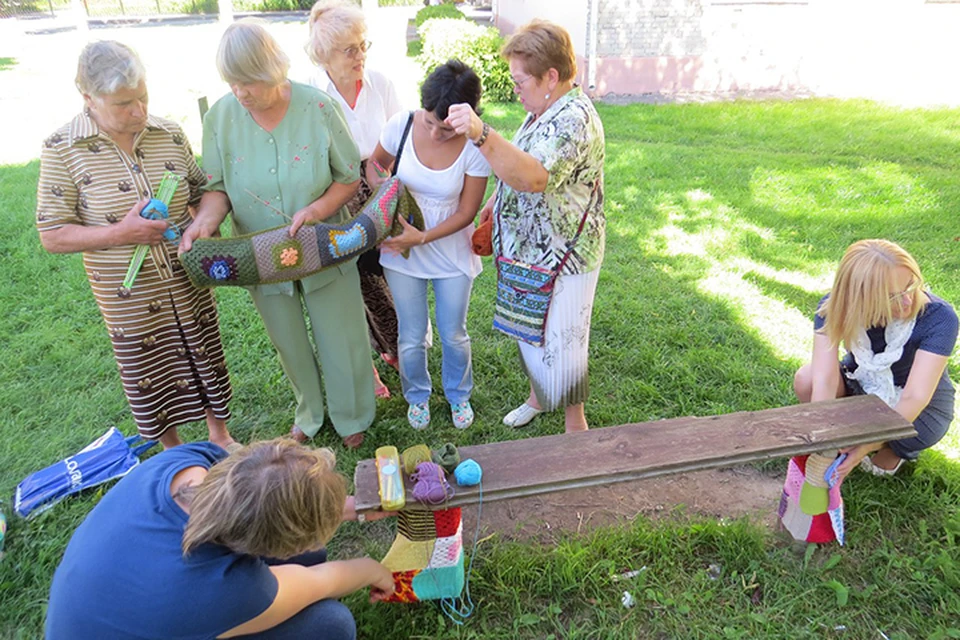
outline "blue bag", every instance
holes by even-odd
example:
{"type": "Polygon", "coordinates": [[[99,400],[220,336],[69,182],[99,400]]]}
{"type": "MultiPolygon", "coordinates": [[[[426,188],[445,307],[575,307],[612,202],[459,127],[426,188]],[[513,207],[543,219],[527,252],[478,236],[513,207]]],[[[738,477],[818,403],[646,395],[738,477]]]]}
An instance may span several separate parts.
{"type": "Polygon", "coordinates": [[[125,437],[117,428],[111,427],[106,433],[76,454],[40,471],[31,474],[18,484],[15,496],[14,513],[25,518],[32,518],[50,508],[64,498],[83,490],[123,476],[139,464],[139,455],[154,445],[157,441],[145,441],[141,444],[136,444],[144,440],[139,436],[125,437]]]}

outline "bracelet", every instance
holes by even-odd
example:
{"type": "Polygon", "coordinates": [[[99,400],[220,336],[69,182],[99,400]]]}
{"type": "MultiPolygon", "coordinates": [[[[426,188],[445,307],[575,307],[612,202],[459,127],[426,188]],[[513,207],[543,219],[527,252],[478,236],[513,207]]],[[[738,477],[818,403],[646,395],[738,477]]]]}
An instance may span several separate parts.
{"type": "Polygon", "coordinates": [[[480,136],[477,140],[473,142],[476,147],[481,147],[486,141],[491,128],[488,123],[484,122],[483,124],[482,131],[480,136]]]}

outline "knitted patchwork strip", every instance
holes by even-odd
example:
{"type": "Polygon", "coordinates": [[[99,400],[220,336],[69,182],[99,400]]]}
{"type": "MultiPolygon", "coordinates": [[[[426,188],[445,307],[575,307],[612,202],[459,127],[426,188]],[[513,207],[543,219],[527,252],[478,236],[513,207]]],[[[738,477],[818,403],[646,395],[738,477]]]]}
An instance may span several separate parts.
{"type": "Polygon", "coordinates": [[[302,227],[295,238],[290,238],[287,226],[229,238],[205,238],[195,240],[190,251],[181,256],[181,264],[196,287],[232,286],[247,286],[297,280],[346,261],[375,246],[388,237],[403,231],[395,217],[402,215],[420,231],[424,228],[423,217],[413,198],[395,177],[384,182],[356,216],[345,223],[337,225],[322,223],[302,227]]]}
{"type": "Polygon", "coordinates": [[[405,510],[398,513],[397,522],[398,533],[410,540],[415,541],[421,541],[432,540],[438,538],[433,515],[427,511],[421,511],[405,510]]]}
{"type": "MultiPolygon", "coordinates": [[[[778,508],[778,515],[783,526],[795,540],[820,544],[837,541],[843,546],[845,535],[843,516],[843,505],[838,486],[828,489],[810,483],[806,476],[808,456],[795,456],[789,462],[787,475],[778,508]]],[[[822,474],[822,470],[816,472],[811,465],[810,470],[818,476],[822,474]]]]}
{"type": "Polygon", "coordinates": [[[432,556],[435,545],[436,539],[424,541],[412,541],[399,533],[381,563],[393,573],[423,569],[427,567],[432,556]]]}
{"type": "Polygon", "coordinates": [[[463,555],[462,542],[462,526],[455,535],[436,539],[434,551],[427,568],[432,568],[452,566],[456,565],[463,555]]]}
{"type": "Polygon", "coordinates": [[[256,262],[253,258],[253,248],[248,239],[240,237],[218,238],[215,244],[210,245],[207,250],[197,251],[192,250],[182,255],[180,259],[182,265],[195,285],[199,287],[224,286],[248,286],[259,282],[260,276],[256,262]]]}
{"type": "Polygon", "coordinates": [[[459,597],[465,585],[464,557],[461,552],[458,562],[454,565],[445,567],[429,568],[419,572],[413,577],[412,586],[417,598],[422,601],[427,600],[459,597]]]}
{"type": "Polygon", "coordinates": [[[394,574],[395,591],[391,596],[383,600],[383,602],[394,603],[411,603],[419,601],[414,592],[412,584],[414,578],[420,571],[413,571],[399,572],[394,574]]]}
{"type": "Polygon", "coordinates": [[[433,512],[421,511],[401,511],[398,515],[398,533],[382,564],[393,573],[396,592],[387,602],[407,602],[458,597],[464,587],[464,561],[461,511],[460,507],[433,512]],[[409,535],[419,538],[429,536],[427,540],[412,540],[409,535]],[[406,591],[412,587],[413,597],[406,591]]]}
{"type": "Polygon", "coordinates": [[[449,537],[457,534],[461,527],[462,514],[460,506],[450,509],[433,512],[436,529],[436,537],[449,537]]]}
{"type": "Polygon", "coordinates": [[[312,227],[305,226],[298,230],[296,238],[290,238],[286,227],[252,236],[255,258],[261,277],[262,283],[299,279],[316,272],[322,267],[316,240],[316,230],[312,227]]]}

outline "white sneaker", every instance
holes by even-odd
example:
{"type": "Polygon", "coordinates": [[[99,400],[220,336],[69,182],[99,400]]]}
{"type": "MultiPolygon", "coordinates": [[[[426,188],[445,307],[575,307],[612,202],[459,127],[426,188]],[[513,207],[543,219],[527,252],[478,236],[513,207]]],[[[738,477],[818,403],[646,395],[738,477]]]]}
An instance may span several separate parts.
{"type": "Polygon", "coordinates": [[[523,427],[529,423],[538,415],[544,411],[535,408],[524,402],[523,404],[508,413],[503,419],[503,424],[516,428],[523,427]]]}

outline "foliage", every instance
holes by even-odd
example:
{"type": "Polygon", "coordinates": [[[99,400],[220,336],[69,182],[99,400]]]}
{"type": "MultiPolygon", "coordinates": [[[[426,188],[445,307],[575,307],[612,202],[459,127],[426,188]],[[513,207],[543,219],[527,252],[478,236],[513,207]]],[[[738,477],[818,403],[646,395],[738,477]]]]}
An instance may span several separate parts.
{"type": "MultiPolygon", "coordinates": [[[[597,106],[606,131],[607,251],[599,282],[590,338],[591,395],[585,408],[592,427],[769,408],[793,403],[792,374],[809,355],[815,306],[847,244],[862,237],[888,237],[915,254],[935,294],[960,305],[960,269],[955,212],[960,209],[960,109],[900,110],[862,101],[806,100],[673,105],[597,106]]],[[[511,531],[485,531],[474,562],[471,591],[478,608],[463,627],[455,627],[432,606],[371,606],[364,592],[347,597],[362,638],[611,638],[947,638],[960,636],[960,558],[960,429],[956,425],[941,443],[890,480],[854,473],[844,487],[848,545],[795,549],[754,523],[678,514],[653,522],[641,513],[630,524],[581,534],[553,529],[532,542],[510,541],[511,531]],[[629,610],[619,603],[624,590],[639,603],[629,610]],[[610,577],[629,570],[641,571],[627,581],[610,577]]],[[[0,283],[0,342],[5,348],[1,370],[0,495],[8,499],[20,478],[82,448],[111,425],[135,433],[103,326],[84,276],[81,255],[49,255],[40,248],[33,222],[38,164],[0,166],[0,207],[7,225],[0,239],[5,274],[0,283]]],[[[357,460],[373,457],[376,445],[451,442],[464,446],[561,433],[563,411],[541,415],[524,430],[509,429],[499,419],[525,398],[529,388],[517,362],[516,345],[491,331],[495,270],[486,258],[474,285],[467,322],[473,348],[475,425],[467,431],[454,430],[440,388],[440,354],[437,346],[428,354],[436,388],[431,403],[435,419],[427,433],[409,430],[397,372],[377,363],[395,397],[379,401],[376,421],[360,451],[344,451],[334,430],[325,427],[313,443],[337,450],[339,468],[350,478],[357,460]]],[[[247,292],[221,289],[216,295],[233,392],[231,430],[243,442],[285,434],[293,415],[293,395],[247,292]]],[[[110,486],[72,497],[29,523],[11,517],[0,578],[0,638],[40,638],[50,580],[72,532],[110,486]]],[[[333,559],[363,553],[382,558],[392,538],[392,522],[343,525],[330,547],[333,559]]],[[[487,104],[483,119],[508,138],[525,116],[521,105],[487,104]]],[[[203,439],[206,430],[199,423],[182,429],[184,440],[203,439]]],[[[584,522],[609,505],[583,506],[584,522]]],[[[521,519],[536,520],[524,504],[514,506],[521,519]]],[[[958,379],[960,358],[952,356],[948,370],[958,379]]],[[[783,461],[769,466],[782,475],[783,461]]]]}
{"type": "Polygon", "coordinates": [[[417,60],[425,74],[451,59],[456,58],[471,66],[482,80],[485,100],[500,102],[510,102],[514,100],[513,83],[507,62],[499,55],[504,41],[496,28],[479,26],[470,21],[444,18],[437,18],[425,21],[419,30],[422,42],[422,51],[417,60]]]}
{"type": "Polygon", "coordinates": [[[219,9],[217,0],[187,0],[180,5],[179,12],[187,14],[217,14],[219,9]]]}
{"type": "Polygon", "coordinates": [[[441,4],[435,5],[427,6],[417,12],[415,19],[415,23],[418,29],[429,19],[440,18],[460,19],[467,20],[466,16],[453,4],[441,4]]]}

